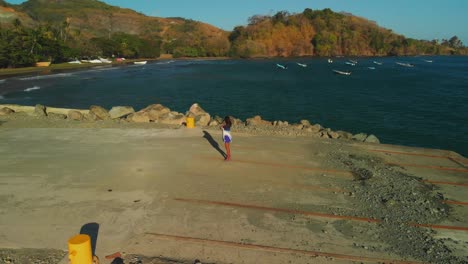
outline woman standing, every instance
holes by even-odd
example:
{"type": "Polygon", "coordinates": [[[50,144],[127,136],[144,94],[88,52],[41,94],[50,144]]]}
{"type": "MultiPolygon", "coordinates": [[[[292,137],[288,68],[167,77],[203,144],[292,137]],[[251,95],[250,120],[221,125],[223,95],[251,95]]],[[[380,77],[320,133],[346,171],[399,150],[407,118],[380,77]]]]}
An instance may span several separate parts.
{"type": "Polygon", "coordinates": [[[230,130],[232,125],[231,120],[229,117],[230,116],[226,116],[221,126],[222,131],[222,135],[226,150],[226,154],[225,161],[231,161],[230,144],[232,140],[232,137],[230,133],[230,130]]]}

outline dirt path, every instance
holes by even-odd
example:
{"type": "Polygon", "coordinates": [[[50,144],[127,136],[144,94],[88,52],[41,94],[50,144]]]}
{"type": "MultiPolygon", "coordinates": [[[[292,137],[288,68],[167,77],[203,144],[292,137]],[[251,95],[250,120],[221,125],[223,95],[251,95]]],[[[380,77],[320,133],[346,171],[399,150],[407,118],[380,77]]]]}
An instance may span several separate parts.
{"type": "Polygon", "coordinates": [[[405,263],[415,262],[464,263],[468,254],[468,201],[467,160],[453,153],[442,151],[308,138],[246,136],[234,135],[232,163],[223,161],[218,131],[204,131],[200,129],[84,128],[23,128],[4,125],[0,127],[0,248],[49,248],[65,250],[67,238],[79,233],[83,226],[90,223],[98,223],[96,254],[101,257],[101,263],[111,263],[103,257],[117,251],[126,253],[126,263],[139,258],[144,263],[192,263],[196,258],[205,263],[350,263],[354,261],[370,263],[384,262],[405,263]]]}

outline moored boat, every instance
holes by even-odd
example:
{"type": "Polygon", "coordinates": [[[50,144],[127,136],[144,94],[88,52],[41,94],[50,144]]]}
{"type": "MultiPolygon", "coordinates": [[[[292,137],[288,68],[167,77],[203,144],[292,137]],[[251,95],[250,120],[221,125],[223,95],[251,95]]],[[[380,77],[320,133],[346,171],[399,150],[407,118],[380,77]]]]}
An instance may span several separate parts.
{"type": "Polygon", "coordinates": [[[143,65],[147,64],[147,61],[137,61],[133,63],[136,65],[143,65]]]}
{"type": "Polygon", "coordinates": [[[296,64],[302,67],[307,67],[307,64],[298,63],[296,64]]]}
{"type": "Polygon", "coordinates": [[[38,67],[46,67],[50,66],[51,62],[36,62],[35,66],[38,67]]]}
{"type": "Polygon", "coordinates": [[[103,63],[112,63],[112,61],[108,59],[104,58],[99,58],[99,60],[103,63]]]}
{"type": "Polygon", "coordinates": [[[408,67],[414,67],[414,64],[407,63],[397,62],[396,63],[396,64],[401,66],[408,67]]]}
{"type": "Polygon", "coordinates": [[[287,67],[283,65],[279,64],[276,64],[277,67],[283,69],[287,69],[287,67]]]}
{"type": "Polygon", "coordinates": [[[351,72],[350,71],[346,71],[345,73],[345,71],[333,70],[334,73],[342,75],[351,75],[351,72]]]}
{"type": "Polygon", "coordinates": [[[373,61],[373,63],[378,65],[382,65],[383,63],[375,61],[373,61]]]}
{"type": "Polygon", "coordinates": [[[356,64],[352,62],[348,61],[344,63],[351,66],[355,66],[356,64]]]}

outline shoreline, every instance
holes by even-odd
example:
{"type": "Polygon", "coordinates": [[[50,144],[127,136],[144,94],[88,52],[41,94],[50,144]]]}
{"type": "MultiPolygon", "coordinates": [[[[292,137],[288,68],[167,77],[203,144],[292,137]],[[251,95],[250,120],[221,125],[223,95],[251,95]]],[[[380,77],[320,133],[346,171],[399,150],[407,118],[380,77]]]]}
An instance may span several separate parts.
{"type": "MultiPolygon", "coordinates": [[[[88,109],[80,109],[51,107],[39,105],[33,106],[0,104],[0,122],[17,122],[13,127],[58,128],[111,128],[176,129],[185,127],[187,117],[195,118],[196,127],[210,131],[217,131],[219,126],[222,122],[222,118],[218,116],[212,116],[201,108],[198,104],[194,103],[185,113],[179,113],[171,110],[167,107],[159,104],[153,104],[137,111],[130,106],[115,106],[108,110],[99,106],[92,106],[88,109]],[[116,109],[123,111],[117,118],[108,116],[116,109]],[[5,108],[12,109],[11,113],[4,113],[5,108]]],[[[298,123],[290,123],[279,120],[272,121],[264,120],[258,115],[253,117],[242,120],[232,116],[233,128],[238,135],[291,137],[314,138],[337,140],[342,142],[371,143],[383,146],[398,146],[404,148],[412,148],[424,150],[436,150],[458,159],[466,159],[461,153],[448,149],[434,149],[430,147],[381,143],[377,136],[363,132],[354,134],[340,130],[334,131],[320,124],[314,124],[307,120],[302,120],[298,123]]]]}
{"type": "Polygon", "coordinates": [[[74,64],[66,63],[52,64],[47,67],[26,67],[6,69],[4,68],[0,69],[0,80],[12,77],[20,76],[24,76],[35,73],[49,74],[56,73],[76,71],[97,67],[102,67],[104,66],[113,67],[133,65],[133,62],[138,61],[161,61],[172,60],[176,61],[191,60],[272,60],[277,59],[281,60],[290,59],[310,59],[315,58],[315,59],[338,58],[367,58],[406,57],[415,57],[438,56],[468,56],[468,55],[426,55],[404,56],[324,56],[316,56],[310,55],[312,56],[284,57],[255,57],[249,58],[227,57],[184,57],[176,58],[166,57],[152,58],[128,59],[123,62],[117,62],[97,64],[90,63],[74,64]]]}
{"type": "Polygon", "coordinates": [[[100,67],[115,67],[122,66],[133,65],[133,62],[146,60],[147,61],[157,61],[158,59],[130,59],[123,62],[102,63],[96,64],[91,63],[73,64],[68,63],[52,64],[47,67],[27,67],[7,69],[0,69],[0,80],[12,77],[23,76],[35,73],[40,73],[45,75],[49,74],[67,72],[77,71],[91,68],[100,67]]]}

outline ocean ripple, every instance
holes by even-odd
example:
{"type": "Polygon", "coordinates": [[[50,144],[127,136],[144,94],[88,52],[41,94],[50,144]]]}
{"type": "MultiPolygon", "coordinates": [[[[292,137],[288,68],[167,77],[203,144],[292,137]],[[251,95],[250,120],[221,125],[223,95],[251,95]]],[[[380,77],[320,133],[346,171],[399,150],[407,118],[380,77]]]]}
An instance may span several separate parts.
{"type": "Polygon", "coordinates": [[[72,73],[61,73],[57,74],[45,75],[29,77],[20,78],[18,79],[24,81],[33,80],[47,79],[52,78],[61,78],[68,77],[72,76],[72,73]]]}

